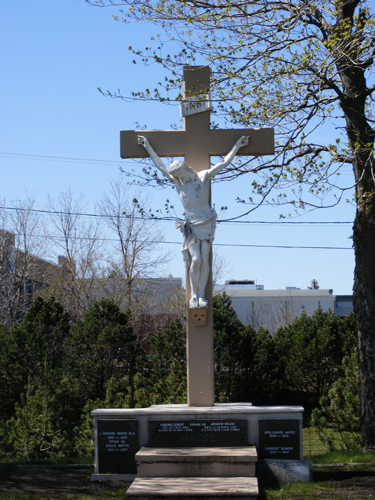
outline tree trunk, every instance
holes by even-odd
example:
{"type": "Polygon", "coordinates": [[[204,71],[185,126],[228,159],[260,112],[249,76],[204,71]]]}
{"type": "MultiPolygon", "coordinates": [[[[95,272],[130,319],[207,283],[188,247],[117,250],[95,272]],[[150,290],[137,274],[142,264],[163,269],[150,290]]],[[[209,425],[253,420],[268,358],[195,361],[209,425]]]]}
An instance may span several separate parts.
{"type": "Polygon", "coordinates": [[[343,106],[347,123],[347,132],[352,145],[354,157],[353,166],[356,183],[357,208],[353,231],[353,237],[355,252],[354,299],[354,309],[358,342],[360,377],[361,429],[363,450],[375,450],[375,308],[375,232],[374,159],[372,155],[374,140],[374,133],[365,118],[365,100],[356,98],[343,106]]]}
{"type": "Polygon", "coordinates": [[[363,450],[375,450],[375,324],[374,320],[375,316],[375,204],[358,207],[354,225],[354,242],[356,259],[354,293],[354,308],[358,341],[360,380],[361,426],[363,450]]]}
{"type": "Polygon", "coordinates": [[[374,131],[366,117],[366,104],[368,93],[365,72],[366,68],[372,64],[372,58],[361,61],[360,35],[356,34],[354,12],[359,0],[346,0],[337,3],[337,20],[332,39],[345,43],[336,64],[342,84],[342,91],[338,93],[346,122],[346,130],[353,156],[353,168],[356,184],[356,201],[357,209],[353,229],[353,237],[355,253],[354,296],[354,309],[358,342],[360,378],[360,402],[362,445],[364,450],[375,450],[375,287],[375,203],[374,190],[375,186],[373,149],[374,145],[374,131]]]}

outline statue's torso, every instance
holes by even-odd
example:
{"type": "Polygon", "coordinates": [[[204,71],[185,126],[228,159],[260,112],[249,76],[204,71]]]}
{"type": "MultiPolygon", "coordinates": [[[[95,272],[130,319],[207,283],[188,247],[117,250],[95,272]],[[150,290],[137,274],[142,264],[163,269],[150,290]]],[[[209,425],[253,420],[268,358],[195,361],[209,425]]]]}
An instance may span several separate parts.
{"type": "Polygon", "coordinates": [[[209,204],[209,183],[202,181],[198,175],[192,181],[178,186],[179,195],[183,206],[185,209],[186,220],[205,220],[212,217],[212,210],[209,204]]]}

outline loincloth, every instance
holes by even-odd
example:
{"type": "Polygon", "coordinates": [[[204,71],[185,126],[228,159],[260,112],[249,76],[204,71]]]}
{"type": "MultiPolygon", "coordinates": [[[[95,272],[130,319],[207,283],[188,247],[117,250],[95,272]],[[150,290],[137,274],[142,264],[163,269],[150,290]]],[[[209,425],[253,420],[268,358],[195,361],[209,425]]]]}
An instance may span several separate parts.
{"type": "Polygon", "coordinates": [[[214,239],[215,232],[216,226],[216,213],[213,209],[212,213],[212,217],[203,221],[188,221],[177,223],[176,222],[176,226],[179,227],[183,234],[181,250],[186,267],[190,266],[190,259],[189,246],[197,242],[197,240],[204,241],[211,243],[214,239]]]}

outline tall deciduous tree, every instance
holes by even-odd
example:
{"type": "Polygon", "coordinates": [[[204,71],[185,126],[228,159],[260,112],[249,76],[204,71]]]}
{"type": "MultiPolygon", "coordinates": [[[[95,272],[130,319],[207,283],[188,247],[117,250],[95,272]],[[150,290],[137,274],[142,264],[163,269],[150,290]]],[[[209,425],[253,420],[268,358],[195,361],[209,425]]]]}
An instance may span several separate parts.
{"type": "MultiPolygon", "coordinates": [[[[175,78],[165,78],[164,87],[168,91],[180,86],[179,64],[210,64],[213,69],[214,98],[227,120],[246,126],[274,125],[277,143],[275,159],[250,162],[223,172],[222,176],[232,178],[250,170],[259,176],[252,183],[258,199],[251,193],[248,202],[256,204],[265,200],[274,187],[292,188],[292,199],[283,191],[273,199],[277,203],[291,202],[297,208],[319,207],[336,203],[349,191],[349,199],[354,186],[342,185],[339,175],[341,167],[347,164],[353,167],[356,211],[353,238],[356,258],[354,296],[361,380],[361,412],[363,447],[375,450],[375,259],[374,148],[373,83],[375,19],[366,0],[313,0],[309,1],[221,0],[152,1],[148,0],[87,0],[90,4],[127,7],[118,18],[125,22],[150,21],[160,26],[175,45],[168,43],[168,52],[177,47],[176,52],[163,53],[163,36],[155,36],[156,46],[137,53],[146,62],[160,62],[175,72],[175,78]],[[328,130],[343,132],[333,139],[328,130]]],[[[152,93],[147,89],[140,97],[149,97],[152,93]]]]}
{"type": "Polygon", "coordinates": [[[49,207],[52,230],[51,238],[57,251],[60,267],[52,267],[48,278],[49,288],[42,293],[46,296],[54,296],[64,307],[74,321],[81,319],[88,307],[101,298],[98,283],[102,276],[101,263],[101,252],[103,243],[100,237],[99,219],[87,219],[83,215],[87,206],[82,196],[76,197],[72,191],[69,189],[60,193],[57,199],[49,199],[49,207]]]}
{"type": "Polygon", "coordinates": [[[180,308],[182,292],[176,285],[172,286],[171,282],[160,280],[166,265],[170,259],[169,253],[158,252],[157,245],[165,239],[158,226],[158,222],[149,216],[147,204],[140,193],[136,193],[124,179],[110,181],[97,204],[97,211],[108,231],[108,245],[105,262],[105,276],[100,283],[100,290],[104,297],[108,297],[115,301],[122,309],[130,308],[132,312],[133,329],[139,339],[142,343],[147,342],[152,334],[157,332],[159,328],[165,329],[177,318],[183,318],[180,308]]]}
{"type": "MultiPolygon", "coordinates": [[[[147,208],[141,197],[134,198],[127,183],[122,180],[110,182],[107,190],[102,196],[98,204],[97,209],[109,231],[111,246],[110,256],[107,260],[107,267],[109,278],[102,286],[107,289],[107,296],[111,297],[120,305],[126,308],[134,305],[134,301],[137,295],[140,302],[147,299],[147,288],[144,284],[144,280],[159,277],[163,267],[169,261],[168,254],[156,254],[155,246],[163,240],[163,236],[156,226],[157,222],[146,217],[147,208]]],[[[133,314],[137,312],[132,308],[133,314]]]]}
{"type": "Polygon", "coordinates": [[[34,211],[35,199],[33,195],[26,194],[24,198],[11,201],[8,206],[6,200],[2,200],[2,206],[0,210],[0,323],[9,326],[21,322],[31,304],[37,290],[42,287],[51,264],[42,259],[45,255],[48,249],[47,241],[44,237],[44,225],[39,215],[34,211]]]}

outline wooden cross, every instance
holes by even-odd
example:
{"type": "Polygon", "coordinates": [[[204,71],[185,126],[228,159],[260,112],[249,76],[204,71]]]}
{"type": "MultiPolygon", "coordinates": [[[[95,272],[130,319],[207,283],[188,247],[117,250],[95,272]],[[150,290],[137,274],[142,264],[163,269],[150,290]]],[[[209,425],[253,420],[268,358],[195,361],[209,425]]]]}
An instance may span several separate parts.
{"type": "MultiPolygon", "coordinates": [[[[274,133],[272,128],[256,129],[210,129],[210,112],[206,111],[185,117],[183,130],[158,131],[154,130],[130,131],[121,131],[120,135],[121,151],[121,158],[147,158],[148,154],[142,146],[138,144],[137,138],[139,134],[147,138],[159,157],[184,157],[186,163],[198,171],[210,169],[210,156],[225,156],[232,148],[237,140],[244,135],[250,135],[250,141],[248,145],[241,148],[237,154],[243,156],[274,155],[274,133]]],[[[190,287],[189,268],[186,272],[187,341],[187,370],[188,406],[214,406],[214,366],[213,341],[212,286],[212,265],[210,277],[207,285],[206,296],[209,306],[207,311],[206,324],[202,326],[197,326],[197,310],[189,310],[190,287]]],[[[184,89],[184,99],[203,93],[209,93],[210,75],[210,70],[208,66],[185,66],[183,71],[184,89]]]]}

